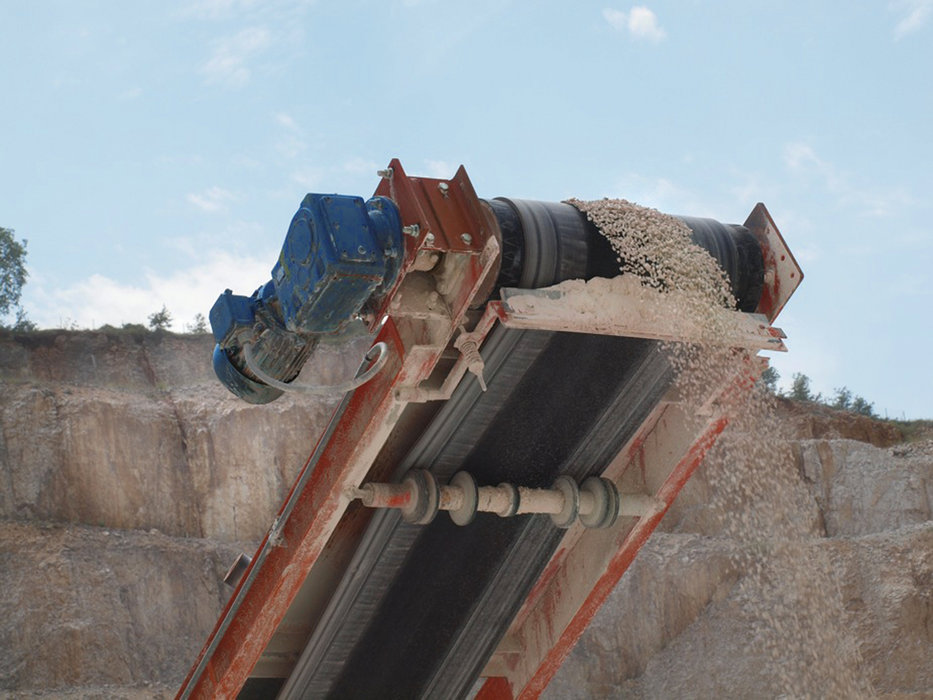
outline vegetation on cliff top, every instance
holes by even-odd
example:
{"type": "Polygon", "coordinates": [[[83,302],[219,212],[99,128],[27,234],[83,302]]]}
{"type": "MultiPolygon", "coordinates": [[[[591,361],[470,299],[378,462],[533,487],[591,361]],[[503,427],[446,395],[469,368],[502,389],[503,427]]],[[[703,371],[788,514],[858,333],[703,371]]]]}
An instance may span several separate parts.
{"type": "Polygon", "coordinates": [[[20,302],[23,287],[28,277],[28,273],[25,266],[27,247],[27,240],[18,241],[14,236],[14,230],[0,226],[0,327],[16,330],[32,330],[36,327],[28,318],[20,302]]]}
{"type": "Polygon", "coordinates": [[[810,386],[810,379],[807,375],[800,373],[792,374],[792,383],[789,391],[784,391],[778,388],[778,383],[780,376],[776,369],[769,366],[762,375],[760,381],[771,393],[803,403],[816,403],[835,409],[875,418],[879,417],[874,410],[874,402],[870,402],[861,396],[855,394],[846,386],[835,388],[832,397],[825,397],[820,393],[814,394],[810,386]]]}

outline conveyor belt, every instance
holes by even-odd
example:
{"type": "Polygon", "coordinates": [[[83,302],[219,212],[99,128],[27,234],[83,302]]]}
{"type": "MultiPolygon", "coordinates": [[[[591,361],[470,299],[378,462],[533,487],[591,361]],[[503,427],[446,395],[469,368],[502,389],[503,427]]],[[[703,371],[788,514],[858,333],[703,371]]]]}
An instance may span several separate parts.
{"type": "MultiPolygon", "coordinates": [[[[395,159],[383,172],[373,200],[334,196],[346,206],[333,218],[331,195],[308,195],[315,224],[291,229],[282,253],[303,273],[320,267],[317,246],[327,241],[334,260],[349,260],[354,249],[367,258],[346,269],[334,261],[321,287],[312,274],[290,287],[279,274],[249,298],[224,293],[211,313],[221,357],[234,363],[217,369],[223,383],[247,400],[273,398],[251,386],[237,358],[259,379],[291,352],[291,335],[312,343],[358,314],[377,335],[380,358],[366,384],[346,394],[179,691],[179,697],[463,697],[486,667],[484,694],[524,696],[541,692],[589,620],[618,581],[730,417],[725,409],[705,422],[667,396],[674,372],[663,347],[653,340],[615,337],[611,333],[686,341],[707,315],[703,308],[685,325],[629,283],[638,274],[646,287],[672,291],[672,313],[691,306],[675,302],[691,292],[716,305],[731,297],[709,258],[692,250],[684,237],[689,231],[728,275],[736,309],[762,315],[760,319],[725,313],[741,330],[715,338],[743,349],[740,376],[710,390],[710,398],[746,390],[760,365],[747,356],[748,348],[782,346],[780,329],[767,328],[802,277],[764,205],[758,204],[743,226],[660,214],[621,200],[557,203],[501,199],[479,200],[462,166],[450,180],[408,177],[395,159]],[[442,484],[461,469],[482,485],[551,486],[559,475],[577,482],[599,473],[625,490],[622,521],[611,531],[574,530],[567,539],[548,516],[501,517],[484,512],[461,528],[442,515],[426,526],[407,525],[396,510],[373,511],[364,506],[405,507],[410,520],[414,494],[384,483],[425,468],[442,484]],[[329,297],[312,324],[299,323],[283,304],[292,297],[311,310],[326,291],[329,297]],[[525,294],[567,280],[617,276],[618,297],[605,297],[606,280],[525,294]],[[285,344],[260,348],[266,310],[285,344]],[[511,307],[509,299],[558,301],[556,313],[530,302],[527,314],[511,307]],[[373,289],[366,264],[380,264],[381,286],[373,289]],[[373,246],[354,242],[367,232],[375,235],[373,246]],[[381,500],[367,497],[379,489],[394,496],[381,500]],[[387,222],[382,206],[398,215],[387,222]]],[[[522,493],[523,511],[575,510],[575,499],[542,491],[522,493]]],[[[444,487],[440,507],[470,511],[475,489],[444,487]]],[[[597,494],[579,501],[582,518],[600,505],[597,494]]],[[[483,497],[513,488],[479,489],[483,497]]]]}
{"type": "MultiPolygon", "coordinates": [[[[483,514],[467,528],[456,527],[444,514],[427,528],[405,524],[394,511],[383,511],[375,516],[348,577],[288,682],[282,697],[359,697],[455,697],[466,693],[554,550],[562,534],[548,518],[539,516],[505,519],[483,514]]],[[[400,468],[401,473],[414,466],[430,468],[443,481],[460,469],[469,470],[482,483],[512,482],[547,487],[560,472],[579,478],[599,472],[638,427],[663,393],[669,377],[666,361],[652,342],[605,337],[500,330],[493,339],[487,370],[497,356],[507,355],[490,376],[490,391],[483,395],[472,380],[448,402],[400,468]]]]}
{"type": "MultiPolygon", "coordinates": [[[[403,523],[396,510],[376,512],[341,583],[279,697],[462,697],[470,689],[563,536],[546,515],[505,519],[482,513],[468,527],[457,527],[443,514],[427,527],[403,523]]],[[[511,330],[496,328],[482,348],[489,391],[483,394],[472,377],[461,383],[396,469],[396,479],[412,468],[431,469],[442,483],[459,469],[471,472],[480,484],[507,482],[547,488],[560,473],[579,479],[601,472],[640,426],[669,386],[672,370],[656,342],[626,338],[511,330]]],[[[612,276],[615,264],[612,252],[573,207],[502,200],[491,202],[511,253],[508,263],[509,285],[535,288],[576,277],[612,276]]]]}

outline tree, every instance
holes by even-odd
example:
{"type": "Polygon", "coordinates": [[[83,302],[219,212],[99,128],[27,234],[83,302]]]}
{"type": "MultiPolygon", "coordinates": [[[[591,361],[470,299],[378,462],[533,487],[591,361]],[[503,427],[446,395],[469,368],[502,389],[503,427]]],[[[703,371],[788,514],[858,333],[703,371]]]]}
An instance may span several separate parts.
{"type": "Polygon", "coordinates": [[[762,386],[771,394],[778,394],[777,384],[780,377],[779,372],[772,366],[768,366],[762,373],[759,380],[762,386]]]}
{"type": "Polygon", "coordinates": [[[193,323],[188,326],[188,332],[192,334],[200,334],[208,332],[207,322],[203,314],[199,312],[195,315],[193,323]]]}
{"type": "Polygon", "coordinates": [[[792,400],[809,402],[815,400],[810,388],[810,379],[807,375],[800,373],[796,373],[792,375],[792,385],[790,391],[789,396],[792,400]]]}
{"type": "Polygon", "coordinates": [[[168,329],[172,322],[172,318],[170,313],[164,304],[161,310],[153,313],[148,317],[149,327],[151,331],[163,331],[168,329]]]}
{"type": "Polygon", "coordinates": [[[873,402],[869,402],[861,396],[855,396],[852,402],[850,410],[855,413],[870,417],[874,417],[875,415],[873,408],[873,402]]]}
{"type": "Polygon", "coordinates": [[[833,408],[846,411],[851,410],[852,404],[852,392],[847,387],[835,388],[835,397],[833,403],[831,404],[833,408]]]}
{"type": "Polygon", "coordinates": [[[25,313],[20,304],[22,289],[28,276],[25,265],[27,246],[27,240],[17,241],[14,236],[14,230],[0,227],[0,317],[5,317],[15,312],[15,322],[10,325],[0,323],[0,325],[17,330],[29,330],[35,327],[27,318],[25,313]]]}
{"type": "Polygon", "coordinates": [[[823,397],[821,393],[813,394],[810,388],[810,380],[807,375],[800,373],[795,373],[790,391],[786,396],[797,401],[817,403],[839,410],[846,411],[874,418],[878,417],[874,410],[874,403],[868,401],[861,396],[855,394],[847,387],[835,388],[832,400],[823,397]]]}

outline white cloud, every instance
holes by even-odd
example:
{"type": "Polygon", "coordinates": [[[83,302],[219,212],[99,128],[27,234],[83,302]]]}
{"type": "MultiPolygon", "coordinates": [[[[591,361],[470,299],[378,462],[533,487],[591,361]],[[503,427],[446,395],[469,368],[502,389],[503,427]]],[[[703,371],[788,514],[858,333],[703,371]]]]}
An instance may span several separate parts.
{"type": "Polygon", "coordinates": [[[929,276],[925,273],[908,273],[899,274],[890,291],[894,296],[904,299],[919,299],[933,296],[933,291],[929,282],[929,276]]]}
{"type": "Polygon", "coordinates": [[[897,24],[894,30],[895,39],[898,40],[909,34],[917,31],[924,26],[933,14],[933,0],[902,0],[895,4],[895,8],[902,10],[905,14],[897,24]]]}
{"type": "Polygon", "coordinates": [[[214,186],[201,193],[189,193],[186,197],[187,201],[205,212],[211,213],[223,210],[228,202],[234,201],[236,198],[232,193],[225,189],[214,186]]]}
{"type": "Polygon", "coordinates": [[[855,185],[848,173],[820,157],[810,145],[802,142],[793,142],[785,145],[783,153],[783,161],[791,173],[802,178],[815,176],[820,181],[829,193],[835,195],[838,206],[853,208],[860,216],[874,218],[887,217],[914,204],[916,200],[908,192],[900,188],[883,187],[869,184],[855,185]]]}
{"type": "Polygon", "coordinates": [[[281,156],[287,159],[295,159],[304,153],[307,147],[304,132],[294,117],[284,111],[274,114],[275,123],[284,130],[275,138],[274,148],[281,156]]]}
{"type": "Polygon", "coordinates": [[[709,216],[715,218],[728,217],[721,211],[716,211],[716,207],[712,205],[701,195],[667,178],[647,176],[629,172],[615,185],[618,196],[639,205],[657,209],[665,213],[692,216],[709,216]]]}
{"type": "Polygon", "coordinates": [[[760,173],[743,171],[733,167],[732,174],[737,180],[725,188],[735,201],[746,205],[750,208],[754,203],[772,201],[776,198],[777,193],[775,185],[760,173]]]}
{"type": "Polygon", "coordinates": [[[43,329],[73,325],[79,328],[95,328],[107,324],[119,327],[125,323],[146,323],[149,315],[165,306],[173,318],[172,330],[183,331],[199,312],[206,316],[219,295],[227,288],[232,288],[236,293],[248,295],[269,279],[275,253],[271,250],[259,257],[237,257],[226,251],[207,251],[203,256],[203,261],[165,275],[146,273],[140,282],[131,284],[121,283],[100,274],[94,274],[68,287],[49,289],[42,279],[34,279],[26,303],[29,317],[43,329]]]}
{"type": "Polygon", "coordinates": [[[795,245],[793,253],[794,257],[801,266],[814,263],[820,260],[822,256],[822,250],[818,244],[810,242],[802,242],[795,245]]]}
{"type": "Polygon", "coordinates": [[[796,170],[811,166],[822,166],[822,162],[817,157],[812,147],[807,144],[799,142],[785,144],[783,152],[783,159],[786,165],[790,168],[796,170]]]}
{"type": "Polygon", "coordinates": [[[296,121],[290,114],[283,112],[275,114],[275,121],[281,126],[293,131],[300,131],[300,130],[296,121]]]}
{"type": "Polygon", "coordinates": [[[605,20],[615,29],[619,31],[627,31],[627,16],[625,12],[611,8],[605,8],[602,13],[605,20]]]}
{"type": "Polygon", "coordinates": [[[866,191],[852,191],[848,196],[851,203],[860,206],[862,216],[878,218],[891,216],[900,212],[906,208],[914,205],[916,201],[913,196],[902,188],[879,187],[866,191]]]}
{"type": "Polygon", "coordinates": [[[830,163],[819,157],[810,145],[802,142],[792,142],[785,145],[783,152],[783,160],[788,169],[796,175],[805,176],[814,174],[822,180],[829,191],[838,195],[845,195],[850,189],[847,183],[845,174],[830,163]]]}
{"type": "Polygon", "coordinates": [[[159,166],[163,166],[187,168],[191,168],[201,166],[205,163],[204,157],[198,154],[184,153],[185,154],[159,155],[154,158],[154,162],[159,166]]]}
{"type": "Polygon", "coordinates": [[[378,165],[375,161],[357,157],[353,157],[343,163],[342,168],[345,172],[356,175],[370,175],[375,177],[377,171],[381,169],[385,165],[378,165]]]}
{"type": "Polygon", "coordinates": [[[666,33],[658,24],[656,15],[648,8],[641,6],[633,7],[629,15],[628,25],[630,33],[637,38],[644,38],[653,41],[659,41],[666,37],[666,33]]]}
{"type": "Polygon", "coordinates": [[[327,182],[327,170],[323,168],[312,166],[306,166],[293,172],[291,176],[292,181],[307,191],[312,192],[321,188],[327,182]]]}
{"type": "Polygon", "coordinates": [[[376,172],[385,167],[385,162],[380,163],[370,159],[354,156],[340,162],[329,165],[319,165],[312,162],[308,159],[302,160],[302,165],[291,172],[291,181],[307,192],[338,191],[347,194],[360,192],[359,187],[368,188],[376,179],[376,172]]]}
{"type": "Polygon", "coordinates": [[[182,20],[221,21],[238,20],[252,23],[261,22],[294,21],[300,18],[308,8],[314,4],[316,0],[191,0],[174,15],[182,20]]]}
{"type": "Polygon", "coordinates": [[[657,17],[653,11],[644,6],[634,6],[628,13],[612,8],[605,8],[602,14],[607,23],[617,31],[626,32],[634,39],[645,40],[656,42],[663,40],[666,36],[665,30],[659,25],[657,17]]]}
{"type": "Polygon", "coordinates": [[[277,138],[274,143],[275,151],[284,158],[290,160],[295,159],[302,155],[307,148],[307,142],[296,133],[290,132],[277,138]]]}
{"type": "Polygon", "coordinates": [[[210,58],[205,62],[200,71],[208,83],[224,85],[235,88],[243,87],[249,82],[251,75],[249,62],[271,45],[271,36],[269,31],[263,27],[249,27],[232,36],[217,41],[214,46],[214,50],[210,58]]]}

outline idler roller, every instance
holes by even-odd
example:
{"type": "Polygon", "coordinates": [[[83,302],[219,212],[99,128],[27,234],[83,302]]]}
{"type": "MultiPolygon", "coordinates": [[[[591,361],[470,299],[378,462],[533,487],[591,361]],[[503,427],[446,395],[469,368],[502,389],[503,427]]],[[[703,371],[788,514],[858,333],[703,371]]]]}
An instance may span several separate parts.
{"type": "Polygon", "coordinates": [[[448,485],[440,486],[431,471],[417,469],[408,472],[401,483],[366,483],[352,494],[368,507],[400,509],[405,522],[424,525],[431,523],[439,511],[448,511],[455,524],[463,526],[472,522],[478,512],[493,513],[504,518],[528,514],[548,514],[558,528],[570,528],[578,519],[584,527],[601,529],[613,526],[620,516],[639,517],[655,514],[664,505],[647,494],[620,494],[614,482],[602,477],[590,476],[579,485],[570,477],[563,474],[556,479],[551,489],[532,488],[505,483],[494,486],[478,486],[471,474],[462,471],[455,474],[448,485]]]}

